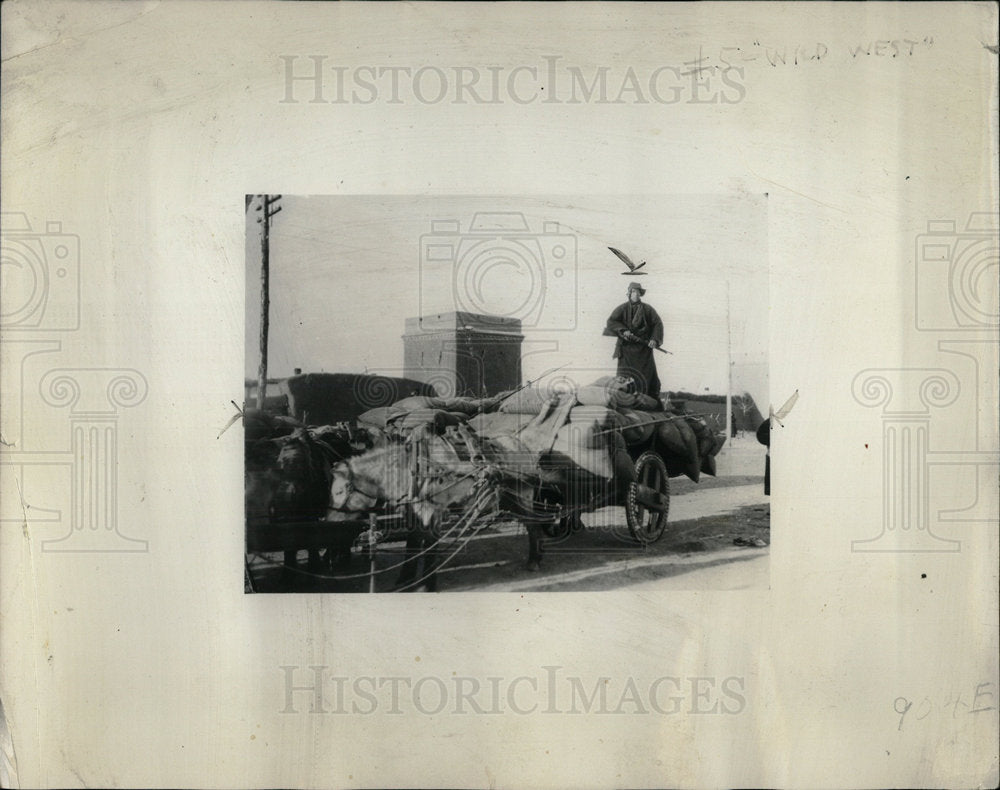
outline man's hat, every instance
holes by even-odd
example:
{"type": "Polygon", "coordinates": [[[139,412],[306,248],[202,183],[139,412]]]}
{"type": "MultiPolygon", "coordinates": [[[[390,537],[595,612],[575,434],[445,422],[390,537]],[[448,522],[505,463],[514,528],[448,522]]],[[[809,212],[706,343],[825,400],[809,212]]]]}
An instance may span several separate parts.
{"type": "Polygon", "coordinates": [[[640,295],[644,295],[646,291],[638,281],[631,281],[628,286],[628,291],[635,290],[639,291],[640,295]]]}

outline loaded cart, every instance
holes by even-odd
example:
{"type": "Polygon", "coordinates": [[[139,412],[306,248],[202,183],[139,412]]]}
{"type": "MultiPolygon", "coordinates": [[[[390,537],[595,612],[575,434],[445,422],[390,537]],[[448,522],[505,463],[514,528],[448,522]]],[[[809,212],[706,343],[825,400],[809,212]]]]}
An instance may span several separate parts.
{"type": "Polygon", "coordinates": [[[698,416],[674,412],[657,400],[627,392],[613,379],[558,392],[529,386],[491,399],[412,397],[359,416],[356,425],[313,428],[298,425],[285,438],[271,477],[265,471],[263,488],[278,490],[266,512],[256,505],[257,518],[251,525],[248,499],[247,553],[285,550],[287,566],[294,566],[296,550],[310,549],[310,571],[333,582],[371,573],[374,590],[375,555],[388,536],[406,536],[408,557],[400,564],[399,589],[434,583],[435,571],[448,564],[484,527],[515,521],[524,525],[529,535],[528,568],[538,568],[546,542],[565,539],[581,526],[580,515],[610,505],[623,506],[630,536],[641,545],[657,541],[664,533],[669,513],[670,478],[684,474],[697,482],[701,473],[715,474],[715,456],[726,439],[698,416]],[[365,572],[344,563],[352,547],[367,556],[369,569],[365,572]],[[311,473],[310,485],[288,480],[288,475],[311,473]]]}

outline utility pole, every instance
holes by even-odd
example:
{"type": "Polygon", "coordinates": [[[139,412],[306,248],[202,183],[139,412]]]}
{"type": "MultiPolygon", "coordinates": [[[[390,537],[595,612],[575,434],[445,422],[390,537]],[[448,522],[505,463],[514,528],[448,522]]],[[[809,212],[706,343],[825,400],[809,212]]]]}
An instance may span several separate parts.
{"type": "Polygon", "coordinates": [[[269,327],[269,230],[272,217],[282,210],[280,205],[272,209],[273,205],[280,199],[282,195],[260,195],[260,204],[256,210],[262,214],[256,221],[261,225],[261,255],[262,259],[261,276],[261,315],[260,338],[260,363],[258,373],[258,382],[257,405],[258,410],[263,410],[266,396],[267,372],[268,335],[269,327]]]}
{"type": "Polygon", "coordinates": [[[731,343],[731,316],[730,283],[727,278],[726,286],[727,336],[727,382],[726,405],[726,436],[728,440],[732,435],[732,369],[733,365],[731,343]]]}

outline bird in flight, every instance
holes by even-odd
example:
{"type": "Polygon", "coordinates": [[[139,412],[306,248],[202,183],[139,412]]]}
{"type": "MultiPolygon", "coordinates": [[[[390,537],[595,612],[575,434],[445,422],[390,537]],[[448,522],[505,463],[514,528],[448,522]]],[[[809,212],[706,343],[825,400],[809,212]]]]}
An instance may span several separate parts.
{"type": "Polygon", "coordinates": [[[620,274],[625,275],[634,275],[638,276],[645,275],[648,273],[637,271],[646,265],[646,261],[644,261],[638,265],[634,264],[628,256],[616,248],[608,247],[608,249],[627,265],[629,270],[620,274]]]}
{"type": "Polygon", "coordinates": [[[772,425],[775,420],[782,427],[784,427],[782,420],[784,420],[795,404],[799,396],[799,391],[797,388],[792,395],[776,413],[771,405],[769,418],[772,420],[772,425]]]}

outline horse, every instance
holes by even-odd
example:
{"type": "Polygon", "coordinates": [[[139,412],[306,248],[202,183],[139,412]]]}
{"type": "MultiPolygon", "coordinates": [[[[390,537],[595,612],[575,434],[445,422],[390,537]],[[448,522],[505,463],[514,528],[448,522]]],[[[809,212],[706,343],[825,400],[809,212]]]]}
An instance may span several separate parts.
{"type": "Polygon", "coordinates": [[[336,464],[332,468],[328,504],[331,513],[344,512],[362,513],[384,508],[401,514],[407,529],[407,556],[396,583],[397,590],[418,587],[422,581],[428,591],[436,590],[437,545],[438,536],[434,534],[449,507],[467,502],[471,498],[475,484],[475,474],[471,464],[461,462],[451,446],[439,436],[417,430],[407,440],[390,443],[336,464]],[[424,569],[420,578],[416,578],[422,565],[424,569]]]}
{"type": "MultiPolygon", "coordinates": [[[[326,515],[332,467],[335,463],[363,451],[373,444],[367,431],[352,431],[340,426],[324,426],[319,428],[293,427],[287,432],[288,426],[282,425],[279,435],[247,441],[245,448],[245,507],[248,527],[294,522],[323,520],[326,515]]],[[[346,534],[327,548],[325,556],[321,556],[318,549],[309,549],[309,569],[318,571],[336,561],[349,562],[351,545],[355,536],[346,534]]],[[[286,575],[297,566],[297,549],[287,549],[283,555],[286,575]]]]}
{"type": "Polygon", "coordinates": [[[389,444],[333,465],[329,504],[331,513],[368,513],[380,509],[393,511],[403,517],[407,532],[407,555],[396,583],[396,589],[408,589],[426,581],[427,590],[435,591],[440,539],[458,529],[459,539],[481,516],[501,514],[520,521],[528,532],[528,570],[538,570],[547,536],[551,536],[559,513],[566,529],[577,522],[582,493],[594,488],[593,479],[570,462],[562,463],[551,457],[540,463],[540,455],[511,437],[486,439],[462,428],[445,436],[419,428],[406,441],[389,444]],[[453,524],[442,536],[442,528],[447,522],[453,524]],[[424,566],[423,573],[417,578],[420,565],[424,566]]]}
{"type": "Polygon", "coordinates": [[[542,537],[542,523],[535,517],[539,487],[546,473],[537,467],[537,454],[518,454],[515,448],[505,447],[460,428],[443,436],[419,427],[405,441],[389,444],[334,465],[329,503],[332,512],[368,512],[382,508],[401,514],[407,529],[407,555],[396,583],[396,589],[409,589],[423,583],[429,591],[435,590],[441,539],[456,531],[459,539],[482,518],[503,513],[522,520],[529,531],[529,562],[537,567],[542,537]],[[416,579],[421,564],[425,569],[416,579]]]}

